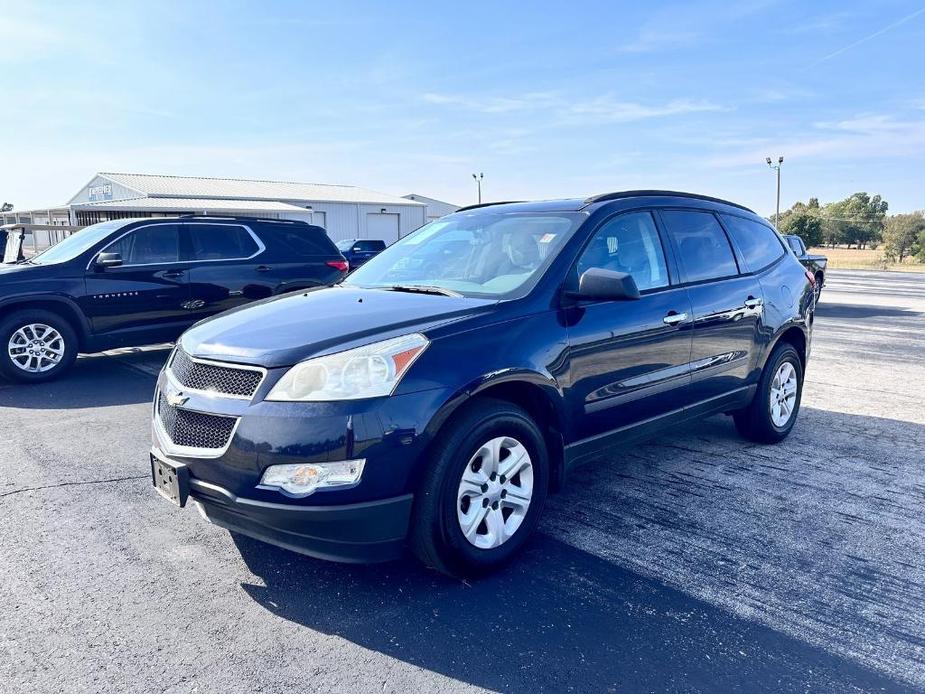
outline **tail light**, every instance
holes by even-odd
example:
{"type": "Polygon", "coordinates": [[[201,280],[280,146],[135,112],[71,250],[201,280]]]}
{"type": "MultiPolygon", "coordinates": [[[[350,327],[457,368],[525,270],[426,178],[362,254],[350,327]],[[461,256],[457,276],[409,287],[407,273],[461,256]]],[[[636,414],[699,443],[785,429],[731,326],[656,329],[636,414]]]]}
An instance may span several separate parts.
{"type": "Polygon", "coordinates": [[[349,263],[344,259],[334,260],[326,261],[326,265],[327,265],[345,273],[349,271],[349,263]]]}
{"type": "Polygon", "coordinates": [[[809,270],[805,270],[805,275],[809,282],[811,286],[811,287],[815,288],[816,282],[815,276],[809,270]]]}

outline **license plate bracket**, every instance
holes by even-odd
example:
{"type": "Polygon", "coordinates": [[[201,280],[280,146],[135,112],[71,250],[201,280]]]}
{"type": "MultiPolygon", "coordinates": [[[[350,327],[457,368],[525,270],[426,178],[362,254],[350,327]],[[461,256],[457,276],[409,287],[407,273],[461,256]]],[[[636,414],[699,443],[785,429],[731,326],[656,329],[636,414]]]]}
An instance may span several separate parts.
{"type": "Polygon", "coordinates": [[[190,486],[189,481],[190,477],[189,469],[185,464],[165,461],[153,454],[150,455],[151,465],[152,483],[159,494],[178,507],[184,507],[188,499],[190,486]]]}

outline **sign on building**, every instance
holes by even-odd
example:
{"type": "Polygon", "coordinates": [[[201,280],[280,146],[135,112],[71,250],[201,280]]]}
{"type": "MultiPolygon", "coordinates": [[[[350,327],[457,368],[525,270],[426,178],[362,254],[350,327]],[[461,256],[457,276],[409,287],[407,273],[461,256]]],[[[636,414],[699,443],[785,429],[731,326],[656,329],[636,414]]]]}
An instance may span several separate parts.
{"type": "Polygon", "coordinates": [[[94,202],[112,200],[112,184],[101,184],[103,185],[91,186],[88,188],[89,198],[89,202],[94,202]]]}

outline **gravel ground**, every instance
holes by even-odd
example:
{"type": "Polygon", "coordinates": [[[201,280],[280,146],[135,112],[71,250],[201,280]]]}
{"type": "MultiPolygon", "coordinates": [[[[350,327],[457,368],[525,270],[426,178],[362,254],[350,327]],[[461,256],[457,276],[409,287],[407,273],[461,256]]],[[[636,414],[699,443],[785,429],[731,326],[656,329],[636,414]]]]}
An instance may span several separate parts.
{"type": "Polygon", "coordinates": [[[371,567],[332,565],[229,534],[202,521],[191,508],[179,511],[156,497],[148,481],[148,420],[155,375],[167,352],[157,349],[80,359],[72,378],[38,387],[0,386],[0,692],[466,691],[480,689],[520,691],[925,691],[925,407],[925,275],[832,271],[820,305],[801,418],[787,442],[770,448],[739,440],[727,418],[718,417],[579,470],[564,492],[552,498],[540,533],[511,570],[471,585],[447,579],[407,561],[371,567]]]}

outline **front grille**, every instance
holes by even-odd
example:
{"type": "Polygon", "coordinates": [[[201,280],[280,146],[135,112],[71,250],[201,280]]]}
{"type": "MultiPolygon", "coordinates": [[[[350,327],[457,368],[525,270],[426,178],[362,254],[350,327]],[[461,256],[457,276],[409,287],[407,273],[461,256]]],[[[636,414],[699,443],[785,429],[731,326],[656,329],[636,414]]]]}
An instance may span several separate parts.
{"type": "Polygon", "coordinates": [[[178,382],[187,388],[203,391],[209,391],[239,397],[253,398],[264,376],[262,371],[231,366],[223,366],[195,361],[178,346],[170,364],[170,369],[178,382]]]}
{"type": "Polygon", "coordinates": [[[228,444],[236,423],[236,418],[209,414],[182,409],[171,406],[163,395],[158,393],[157,412],[162,427],[172,442],[178,446],[206,449],[224,449],[228,444]]]}

